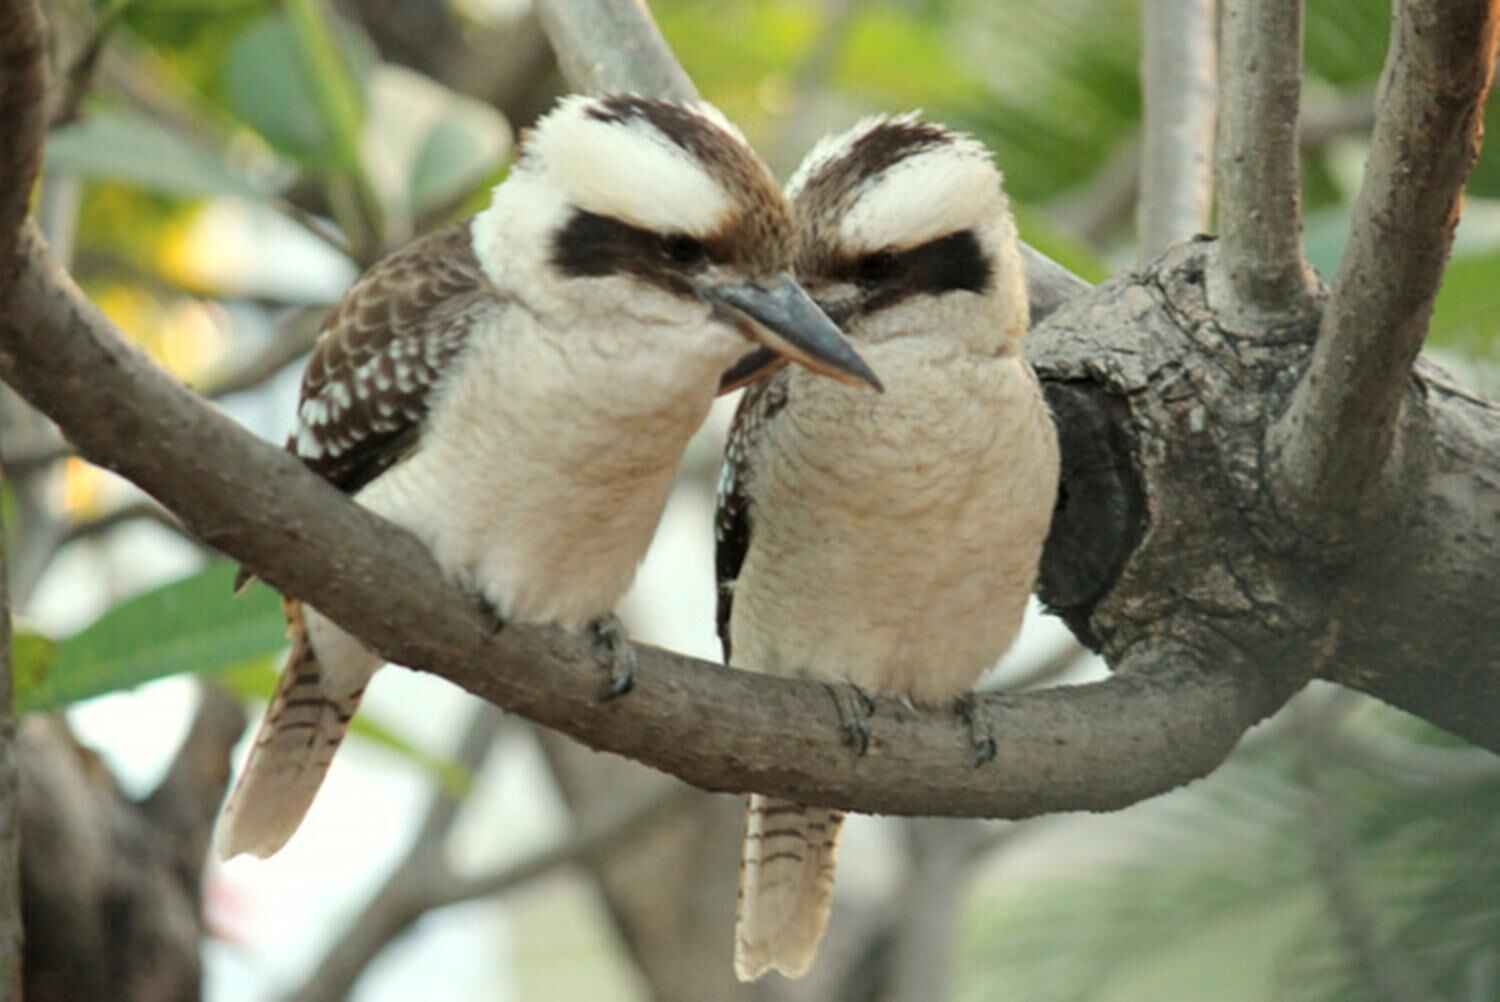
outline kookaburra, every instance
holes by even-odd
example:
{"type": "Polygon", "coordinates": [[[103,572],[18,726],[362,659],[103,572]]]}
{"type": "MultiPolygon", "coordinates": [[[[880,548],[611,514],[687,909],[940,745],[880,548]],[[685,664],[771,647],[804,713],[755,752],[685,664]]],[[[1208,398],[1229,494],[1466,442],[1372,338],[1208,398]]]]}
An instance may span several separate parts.
{"type": "MultiPolygon", "coordinates": [[[[445,572],[481,599],[501,620],[593,628],[607,649],[622,642],[609,616],[650,543],[689,438],[705,417],[722,371],[754,340],[835,379],[878,386],[878,381],[789,274],[795,241],[786,201],[765,167],[733,126],[716,109],[626,96],[566,99],[536,126],[488,209],[465,223],[421,239],[378,263],[347,292],[327,322],[305,371],[296,425],[287,445],[310,468],[426,543],[445,572]]],[[[314,609],[288,603],[294,649],[217,830],[218,854],[274,854],[290,836],[309,807],[380,657],[314,609]]]]}
{"type": "MultiPolygon", "coordinates": [[[[1055,430],[1034,374],[1021,354],[1029,307],[1016,228],[990,154],[976,140],[910,116],[871,119],[814,147],[787,187],[798,232],[797,277],[886,381],[884,395],[862,394],[786,367],[748,389],[730,434],[717,508],[718,629],[727,661],[743,669],[855,686],[931,706],[953,704],[1007,650],[1020,628],[1054,505],[1060,467],[1055,430]]],[[[737,976],[748,981],[773,968],[795,978],[808,970],[827,922],[842,812],[755,795],[749,799],[734,959],[737,976]]]]}

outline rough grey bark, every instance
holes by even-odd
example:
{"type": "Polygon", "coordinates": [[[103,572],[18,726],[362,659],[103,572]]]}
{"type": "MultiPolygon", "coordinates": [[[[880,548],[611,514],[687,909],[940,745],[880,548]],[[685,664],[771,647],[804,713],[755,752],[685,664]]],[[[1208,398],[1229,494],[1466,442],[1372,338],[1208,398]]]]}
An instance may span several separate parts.
{"type": "Polygon", "coordinates": [[[1217,306],[1229,316],[1264,320],[1301,315],[1312,279],[1301,250],[1298,125],[1301,92],[1302,0],[1223,0],[1220,23],[1221,87],[1215,169],[1219,206],[1219,230],[1224,243],[1220,272],[1212,276],[1217,306]]]}
{"type": "Polygon", "coordinates": [[[1044,558],[1041,594],[1118,667],[1144,646],[1175,638],[1215,664],[1214,645],[1231,647],[1241,666],[1266,682],[1295,687],[1298,677],[1321,676],[1369,693],[1499,752],[1500,678],[1492,639],[1500,633],[1500,610],[1493,601],[1500,543],[1500,410],[1458,387],[1437,367],[1418,362],[1397,433],[1414,461],[1400,506],[1386,523],[1368,528],[1370,545],[1352,550],[1313,546],[1276,506],[1261,444],[1313,346],[1315,320],[1276,339],[1227,323],[1213,312],[1204,284],[1221,248],[1207,240],[1175,250],[1142,277],[1117,279],[1060,310],[1033,337],[1033,355],[1060,421],[1067,491],[1044,558]]]}
{"type": "Polygon", "coordinates": [[[1309,531],[1329,539],[1349,536],[1359,519],[1384,519],[1427,457],[1401,449],[1400,418],[1419,388],[1407,376],[1424,340],[1460,213],[1463,188],[1479,152],[1484,108],[1495,70],[1498,6],[1489,0],[1461,0],[1440,4],[1414,0],[1398,0],[1364,181],[1353,208],[1350,237],[1323,317],[1315,351],[1271,443],[1278,462],[1276,490],[1283,507],[1309,531]]]}
{"type": "MultiPolygon", "coordinates": [[[[22,996],[24,921],[20,858],[22,824],[13,697],[9,571],[3,527],[0,523],[0,1001],[19,1002],[22,996]]],[[[0,7],[0,66],[9,67],[8,72],[0,72],[0,107],[8,110],[20,142],[0,137],[0,176],[19,181],[35,178],[35,150],[26,148],[35,144],[46,110],[46,86],[43,24],[38,10],[31,4],[0,7]]],[[[26,216],[28,189],[0,201],[0,261],[5,260],[10,241],[26,216]]],[[[6,282],[6,273],[0,270],[0,283],[6,282]]]]}
{"type": "Polygon", "coordinates": [[[1142,265],[1156,258],[1171,245],[1207,231],[1212,198],[1212,157],[1217,89],[1216,0],[1146,0],[1141,9],[1144,26],[1142,66],[1144,118],[1140,173],[1141,187],[1137,210],[1137,262],[1142,265]]]}

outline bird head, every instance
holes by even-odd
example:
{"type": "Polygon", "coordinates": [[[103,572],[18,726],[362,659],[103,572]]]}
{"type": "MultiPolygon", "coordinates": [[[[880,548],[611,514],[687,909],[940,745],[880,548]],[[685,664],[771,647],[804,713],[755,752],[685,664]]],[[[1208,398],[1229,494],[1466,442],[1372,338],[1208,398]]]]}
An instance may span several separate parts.
{"type": "Polygon", "coordinates": [[[561,318],[631,316],[654,337],[677,339],[670,347],[712,355],[721,363],[744,352],[747,338],[838,381],[879,387],[879,380],[790,274],[795,242],[788,204],[763,163],[734,126],[710,105],[667,102],[630,95],[566,98],[533,128],[509,177],[497,187],[490,209],[474,220],[474,249],[493,280],[524,302],[543,305],[561,318]]]}
{"type": "Polygon", "coordinates": [[[908,115],[868,118],[844,133],[825,138],[809,153],[786,188],[798,234],[796,275],[814,298],[861,345],[909,336],[961,338],[969,350],[992,354],[1018,353],[1029,316],[1019,240],[999,174],[987,149],[974,138],[908,115]]]}

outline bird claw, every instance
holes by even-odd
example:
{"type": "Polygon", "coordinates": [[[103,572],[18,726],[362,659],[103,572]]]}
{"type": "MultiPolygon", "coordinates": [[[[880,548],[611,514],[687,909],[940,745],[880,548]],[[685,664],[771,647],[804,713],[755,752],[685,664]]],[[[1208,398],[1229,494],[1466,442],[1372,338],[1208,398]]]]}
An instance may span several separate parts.
{"type": "Polygon", "coordinates": [[[876,707],[874,699],[857,685],[851,684],[824,683],[826,688],[834,702],[844,734],[844,744],[853,748],[857,757],[862,757],[867,754],[870,742],[870,731],[866,721],[874,714],[876,707]]]}
{"type": "Polygon", "coordinates": [[[475,604],[480,614],[484,619],[491,636],[498,635],[506,627],[506,621],[498,609],[488,598],[481,594],[475,594],[475,604]]]}
{"type": "Polygon", "coordinates": [[[997,754],[998,747],[978,693],[971,692],[958,697],[955,701],[955,712],[964,722],[968,729],[971,744],[974,754],[974,768],[979,768],[994,760],[997,754]]]}
{"type": "Polygon", "coordinates": [[[635,686],[636,653],[620,620],[615,615],[611,614],[593,621],[589,625],[588,632],[594,647],[594,657],[609,674],[600,698],[600,702],[607,702],[629,693],[635,686]]]}

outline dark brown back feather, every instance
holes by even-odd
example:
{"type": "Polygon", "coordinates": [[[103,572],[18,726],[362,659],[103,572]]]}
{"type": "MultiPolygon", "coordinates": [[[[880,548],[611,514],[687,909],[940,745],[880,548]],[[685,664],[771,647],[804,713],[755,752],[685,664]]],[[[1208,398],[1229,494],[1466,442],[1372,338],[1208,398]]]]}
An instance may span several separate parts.
{"type": "Polygon", "coordinates": [[[474,326],[495,316],[504,303],[485,275],[473,251],[467,222],[433,233],[383,258],[350,288],[326,322],[304,373],[297,425],[286,446],[310,468],[349,494],[357,491],[418,448],[421,428],[451,360],[463,349],[474,326]]]}
{"type": "Polygon", "coordinates": [[[716,625],[726,665],[732,654],[730,628],[735,584],[749,551],[752,539],[751,479],[757,456],[770,425],[785,407],[789,398],[790,372],[783,369],[749,387],[741,400],[729,433],[717,495],[715,522],[717,603],[716,625]]]}

